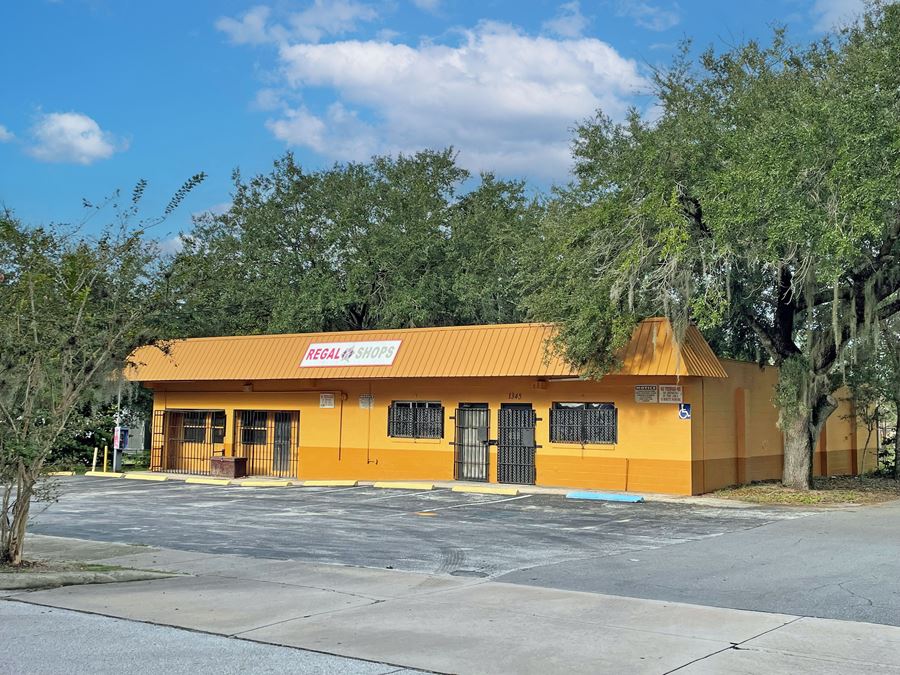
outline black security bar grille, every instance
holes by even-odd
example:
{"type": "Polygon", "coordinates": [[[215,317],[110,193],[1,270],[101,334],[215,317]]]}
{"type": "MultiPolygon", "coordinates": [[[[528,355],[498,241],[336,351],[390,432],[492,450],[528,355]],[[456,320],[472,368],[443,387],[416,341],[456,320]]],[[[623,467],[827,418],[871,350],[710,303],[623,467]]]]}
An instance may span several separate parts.
{"type": "Polygon", "coordinates": [[[259,475],[281,477],[296,477],[298,473],[299,439],[299,411],[272,411],[244,410],[235,412],[236,427],[235,432],[235,456],[247,458],[247,471],[249,475],[259,475]]]}
{"type": "Polygon", "coordinates": [[[501,406],[498,417],[498,456],[497,461],[498,483],[536,484],[535,458],[536,454],[535,430],[537,419],[535,411],[529,406],[501,406]]]}
{"type": "Polygon", "coordinates": [[[490,411],[487,406],[458,408],[455,413],[455,439],[454,443],[455,451],[454,476],[455,480],[484,481],[489,481],[489,453],[488,446],[490,411]]]}
{"type": "Polygon", "coordinates": [[[444,409],[440,402],[428,401],[393,401],[389,407],[388,416],[388,436],[403,438],[426,438],[438,439],[444,437],[444,409]]]}
{"type": "Polygon", "coordinates": [[[617,444],[617,410],[612,403],[578,403],[554,403],[550,411],[550,441],[558,443],[602,444],[617,444]]]}

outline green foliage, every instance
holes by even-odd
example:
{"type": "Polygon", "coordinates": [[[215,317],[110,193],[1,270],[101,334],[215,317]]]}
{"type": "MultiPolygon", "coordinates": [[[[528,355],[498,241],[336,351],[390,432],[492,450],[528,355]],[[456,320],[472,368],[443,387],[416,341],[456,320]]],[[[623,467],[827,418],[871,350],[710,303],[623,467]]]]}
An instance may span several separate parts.
{"type": "Polygon", "coordinates": [[[784,365],[786,381],[778,396],[785,417],[791,410],[810,418],[792,429],[810,437],[789,445],[810,454],[813,437],[837,403],[831,394],[841,383],[841,365],[852,359],[852,346],[900,309],[900,72],[900,5],[875,3],[861,22],[837,36],[803,47],[790,45],[783,31],[776,32],[769,46],[751,42],[719,54],[709,51],[692,63],[687,45],[670,69],[655,72],[660,117],[647,121],[633,111],[623,124],[614,123],[601,112],[577,127],[574,143],[576,182],[560,193],[544,233],[546,269],[539,270],[528,302],[534,317],[564,321],[565,354],[577,364],[610,369],[617,342],[596,334],[596,351],[590,348],[592,321],[635,320],[654,313],[670,317],[678,337],[691,320],[701,324],[719,351],[784,365]]]}
{"type": "Polygon", "coordinates": [[[469,173],[457,166],[452,150],[395,157],[376,157],[366,164],[351,163],[313,172],[305,171],[289,154],[278,160],[271,173],[245,181],[236,173],[233,205],[225,214],[200,218],[175,259],[169,289],[170,310],[169,334],[173,336],[292,332],[442,325],[454,323],[513,321],[519,319],[513,276],[518,262],[517,251],[536,229],[536,209],[526,200],[522,183],[500,181],[489,175],[466,194],[458,194],[469,173]]]}
{"type": "MultiPolygon", "coordinates": [[[[135,347],[155,341],[165,311],[162,267],[156,246],[146,240],[142,227],[159,219],[128,227],[147,184],[141,181],[132,193],[130,205],[123,209],[118,205],[118,192],[110,199],[119,223],[92,239],[61,227],[33,228],[22,225],[8,212],[0,214],[0,562],[20,563],[29,507],[38,478],[53,450],[61,452],[83,440],[97,423],[108,424],[102,417],[107,403],[121,385],[121,373],[135,347]]],[[[203,178],[200,174],[189,180],[174,196],[174,206],[203,178]]],[[[97,209],[86,201],[86,208],[97,209]]]]}

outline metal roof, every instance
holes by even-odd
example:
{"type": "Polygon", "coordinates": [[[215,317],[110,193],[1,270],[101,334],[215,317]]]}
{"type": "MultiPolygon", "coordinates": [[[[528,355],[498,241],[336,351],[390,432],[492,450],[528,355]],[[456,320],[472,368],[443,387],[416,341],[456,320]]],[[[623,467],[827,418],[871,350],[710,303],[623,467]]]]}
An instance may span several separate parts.
{"type": "MultiPolygon", "coordinates": [[[[140,347],[132,356],[133,367],[126,370],[126,377],[135,381],[287,380],[521,376],[536,377],[576,377],[578,372],[544,347],[555,331],[550,323],[511,324],[319,333],[197,338],[170,341],[166,349],[150,346],[140,347]],[[375,341],[401,340],[393,365],[299,367],[310,344],[375,341]]],[[[669,322],[661,317],[640,322],[623,354],[623,366],[618,374],[632,375],[728,377],[722,366],[698,330],[691,325],[680,347],[674,343],[669,322]]]]}

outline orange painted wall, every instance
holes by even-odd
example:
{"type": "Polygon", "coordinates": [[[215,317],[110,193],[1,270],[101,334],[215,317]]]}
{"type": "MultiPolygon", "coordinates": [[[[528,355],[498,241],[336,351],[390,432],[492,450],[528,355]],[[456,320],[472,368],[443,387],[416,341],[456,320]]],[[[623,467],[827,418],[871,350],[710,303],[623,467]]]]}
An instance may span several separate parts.
{"type": "MultiPolygon", "coordinates": [[[[531,403],[537,412],[537,484],[546,485],[686,494],[695,491],[692,481],[692,426],[697,422],[678,419],[677,405],[635,403],[634,384],[676,384],[675,377],[614,377],[598,382],[570,381],[539,382],[533,378],[474,378],[319,381],[302,390],[292,381],[253,382],[253,392],[242,391],[242,383],[228,382],[155,384],[155,409],[224,409],[228,418],[224,451],[231,455],[235,409],[300,410],[299,478],[352,478],[362,480],[421,479],[448,480],[453,478],[453,413],[459,402],[488,403],[491,410],[490,439],[497,438],[497,415],[501,402],[531,403]],[[549,409],[554,401],[595,401],[616,403],[619,419],[619,437],[616,445],[586,445],[549,442],[549,409]],[[387,437],[387,411],[391,400],[439,400],[446,407],[444,439],[403,439],[387,437]],[[319,393],[335,393],[335,409],[319,408],[319,393]],[[360,408],[360,395],[373,395],[374,408],[360,408]]],[[[686,402],[700,406],[698,378],[681,378],[686,402]]],[[[490,481],[496,482],[496,449],[491,448],[490,481]]]]}
{"type": "MultiPolygon", "coordinates": [[[[701,382],[703,407],[703,439],[695,441],[695,492],[706,492],[735,484],[781,477],[783,460],[783,436],[777,425],[778,413],[773,403],[774,391],[778,376],[777,368],[723,359],[722,363],[729,375],[727,379],[705,379],[701,382]]],[[[814,475],[844,475],[854,473],[853,465],[854,447],[853,430],[856,429],[858,455],[857,470],[862,468],[862,448],[865,442],[865,430],[857,428],[844,390],[837,393],[840,406],[826,421],[813,461],[814,475]]],[[[874,469],[874,452],[870,452],[866,464],[869,470],[874,469]]]]}

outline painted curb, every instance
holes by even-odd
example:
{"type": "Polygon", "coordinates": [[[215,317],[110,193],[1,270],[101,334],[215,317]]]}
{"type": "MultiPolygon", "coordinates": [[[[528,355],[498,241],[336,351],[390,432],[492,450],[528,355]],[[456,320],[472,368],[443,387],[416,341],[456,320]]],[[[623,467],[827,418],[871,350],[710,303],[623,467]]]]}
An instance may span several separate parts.
{"type": "Polygon", "coordinates": [[[45,475],[56,477],[69,476],[74,476],[76,471],[56,471],[54,472],[49,472],[45,475]]]}
{"type": "Polygon", "coordinates": [[[632,503],[644,502],[644,498],[639,495],[632,495],[609,493],[605,493],[586,491],[576,491],[565,494],[567,499],[593,500],[604,501],[632,503]]]}
{"type": "Polygon", "coordinates": [[[451,488],[451,492],[486,494],[494,495],[515,496],[519,496],[519,490],[516,488],[502,488],[467,486],[455,486],[451,488]]]}
{"type": "Polygon", "coordinates": [[[85,473],[85,476],[101,477],[116,478],[120,478],[124,477],[124,473],[111,472],[93,471],[89,471],[85,473]]]}
{"type": "Polygon", "coordinates": [[[192,477],[185,480],[185,483],[194,484],[224,486],[232,485],[233,481],[229,479],[201,478],[192,477]]]}
{"type": "Polygon", "coordinates": [[[288,481],[272,481],[252,480],[247,481],[242,481],[237,484],[243,487],[288,487],[292,485],[292,482],[288,481]]]}
{"type": "Polygon", "coordinates": [[[132,480],[140,480],[158,482],[167,481],[169,477],[167,475],[159,474],[147,474],[129,473],[125,473],[124,478],[132,480]]]}
{"type": "Polygon", "coordinates": [[[429,482],[375,482],[372,487],[386,489],[398,489],[421,490],[434,490],[434,484],[429,482]]]}
{"type": "Polygon", "coordinates": [[[305,487],[355,487],[358,485],[358,481],[354,480],[305,480],[299,484],[305,487]]]}

